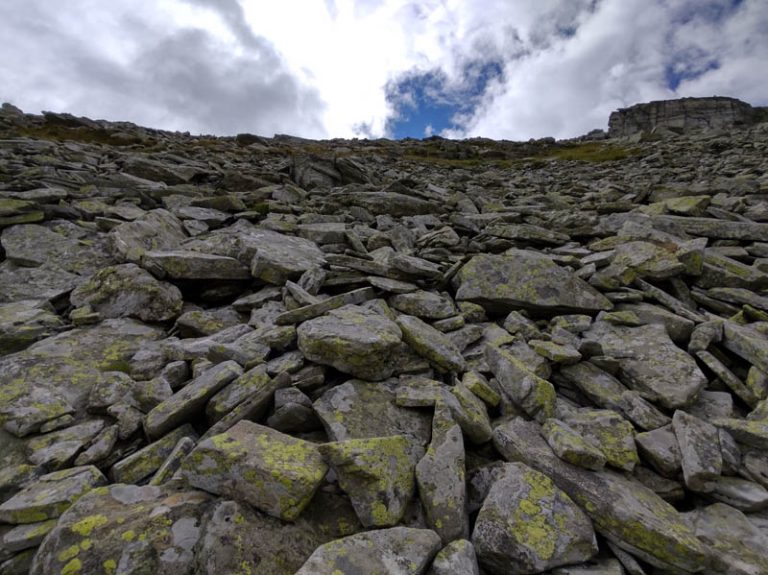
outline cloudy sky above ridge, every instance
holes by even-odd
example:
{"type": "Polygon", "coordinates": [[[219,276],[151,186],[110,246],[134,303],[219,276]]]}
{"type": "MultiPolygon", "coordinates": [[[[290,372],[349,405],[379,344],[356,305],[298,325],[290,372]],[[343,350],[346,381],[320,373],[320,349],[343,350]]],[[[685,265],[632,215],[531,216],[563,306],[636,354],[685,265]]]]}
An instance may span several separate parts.
{"type": "Polygon", "coordinates": [[[519,140],[542,136],[573,137],[606,126],[609,112],[638,102],[687,96],[734,96],[756,105],[768,105],[768,0],[67,0],[2,0],[0,8],[0,98],[33,113],[50,110],[113,120],[126,120],[150,127],[222,135],[250,132],[268,136],[283,133],[313,138],[354,137],[423,137],[435,134],[457,138],[478,136],[519,140]]]}

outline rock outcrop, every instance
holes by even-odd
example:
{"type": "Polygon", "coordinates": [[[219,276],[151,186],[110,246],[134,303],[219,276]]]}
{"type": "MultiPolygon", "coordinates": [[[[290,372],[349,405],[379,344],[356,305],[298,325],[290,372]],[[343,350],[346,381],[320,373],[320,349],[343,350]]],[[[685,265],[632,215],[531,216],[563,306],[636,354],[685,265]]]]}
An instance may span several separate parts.
{"type": "Polygon", "coordinates": [[[716,129],[738,129],[754,124],[758,118],[758,111],[750,105],[737,99],[724,97],[704,97],[657,101],[636,105],[613,112],[609,119],[609,138],[624,137],[644,132],[651,132],[657,129],[664,129],[677,133],[686,133],[694,131],[716,129]]]}
{"type": "Polygon", "coordinates": [[[681,128],[677,137],[556,142],[305,140],[283,136],[197,137],[59,114],[27,115],[7,105],[0,112],[0,571],[10,575],[129,573],[304,575],[668,574],[761,575],[768,569],[768,124],[736,125],[742,105],[684,102],[622,116],[617,129],[681,128]],[[688,132],[690,127],[725,127],[729,130],[688,132]]]}

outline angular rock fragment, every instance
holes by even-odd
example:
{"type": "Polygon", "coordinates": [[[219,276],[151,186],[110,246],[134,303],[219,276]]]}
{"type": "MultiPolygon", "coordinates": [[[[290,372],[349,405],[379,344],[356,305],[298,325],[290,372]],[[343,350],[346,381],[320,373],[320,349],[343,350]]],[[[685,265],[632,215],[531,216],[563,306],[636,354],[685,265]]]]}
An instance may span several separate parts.
{"type": "Polygon", "coordinates": [[[474,257],[460,270],[456,277],[457,290],[456,299],[480,304],[491,312],[502,313],[520,309],[553,313],[594,313],[604,310],[610,310],[613,306],[606,298],[585,282],[561,268],[544,255],[524,250],[509,250],[505,256],[479,255],[474,257]]]}
{"type": "Polygon", "coordinates": [[[56,526],[43,542],[37,553],[30,573],[37,575],[52,573],[102,573],[117,572],[118,567],[135,572],[139,569],[155,572],[189,572],[193,565],[195,546],[201,535],[200,520],[210,500],[210,496],[200,491],[185,491],[150,486],[110,485],[90,492],[76,502],[59,520],[56,526]]]}
{"type": "Polygon", "coordinates": [[[86,283],[74,290],[70,297],[72,304],[78,306],[89,305],[104,318],[133,317],[149,322],[156,321],[166,321],[174,318],[180,314],[183,302],[181,292],[173,285],[158,281],[150,274],[134,264],[108,267],[98,272],[86,283]]]}
{"type": "Polygon", "coordinates": [[[357,306],[350,305],[331,311],[326,315],[304,322],[297,330],[299,348],[309,360],[322,364],[331,366],[341,371],[362,379],[378,381],[388,378],[395,371],[394,358],[401,342],[402,332],[396,324],[385,317],[357,306]]]}
{"type": "Polygon", "coordinates": [[[403,340],[413,349],[441,371],[448,372],[463,372],[466,366],[466,362],[458,349],[448,337],[418,318],[413,316],[404,315],[398,317],[396,322],[402,333],[403,340]]]}
{"type": "Polygon", "coordinates": [[[375,530],[346,537],[327,543],[319,547],[295,575],[332,575],[343,571],[367,573],[394,573],[405,575],[421,575],[441,546],[439,537],[431,530],[402,527],[396,527],[388,529],[375,530]]]}
{"type": "Polygon", "coordinates": [[[141,266],[160,278],[167,278],[171,280],[247,280],[251,277],[247,268],[234,258],[204,253],[189,251],[177,250],[173,251],[149,251],[144,253],[141,258],[141,266]]]}
{"type": "Polygon", "coordinates": [[[665,569],[671,568],[689,572],[703,572],[711,559],[708,551],[679,513],[652,491],[637,482],[610,471],[590,471],[577,468],[559,460],[554,454],[541,436],[537,425],[517,419],[501,425],[494,431],[494,445],[507,460],[521,461],[546,475],[588,514],[597,532],[623,549],[647,562],[665,569]]]}
{"type": "Polygon", "coordinates": [[[21,300],[10,303],[0,304],[0,356],[20,351],[39,340],[55,334],[59,330],[64,328],[64,323],[48,302],[37,300],[21,300]]]}
{"type": "Polygon", "coordinates": [[[96,467],[89,466],[71,468],[41,476],[33,483],[0,505],[0,521],[5,523],[22,524],[35,523],[58,517],[87,492],[106,483],[106,479],[96,467]]]}
{"type": "Polygon", "coordinates": [[[456,573],[461,573],[467,575],[479,575],[480,572],[474,547],[471,542],[465,539],[460,539],[454,541],[447,545],[436,555],[428,572],[428,575],[452,575],[456,573]]]}
{"type": "Polygon", "coordinates": [[[722,459],[717,428],[711,424],[681,410],[677,410],[673,416],[672,425],[680,450],[682,468],[686,485],[691,490],[704,492],[713,490],[712,483],[719,477],[722,470],[722,459]]]}
{"type": "Polygon", "coordinates": [[[459,539],[466,538],[469,534],[469,518],[466,507],[465,456],[463,440],[460,429],[456,424],[445,407],[438,405],[433,420],[432,439],[426,453],[416,466],[416,477],[420,498],[424,507],[428,525],[447,543],[459,539]]]}
{"type": "Polygon", "coordinates": [[[164,436],[114,464],[110,470],[110,478],[116,483],[137,484],[150,476],[158,470],[182,438],[187,437],[196,439],[197,435],[192,427],[188,424],[179,427],[164,436]]]}
{"type": "Polygon", "coordinates": [[[588,340],[596,343],[600,347],[602,354],[616,358],[620,367],[620,379],[646,399],[658,403],[661,407],[672,408],[683,407],[693,402],[706,383],[706,378],[690,356],[675,346],[662,326],[653,324],[636,327],[615,326],[604,322],[596,322],[585,335],[588,340]]]}
{"type": "Polygon", "coordinates": [[[327,467],[315,445],[286,435],[248,421],[241,421],[226,432],[209,438],[201,442],[184,461],[181,468],[181,476],[190,485],[218,495],[237,497],[270,515],[288,521],[295,520],[309,503],[327,472],[327,467]]]}
{"type": "Polygon", "coordinates": [[[221,389],[242,375],[244,371],[236,362],[230,361],[216,365],[185,386],[178,392],[151,410],[144,421],[144,429],[149,437],[158,437],[181,424],[196,413],[202,410],[208,400],[221,389]]]}
{"type": "Polygon", "coordinates": [[[365,527],[382,527],[393,526],[400,522],[405,512],[408,502],[415,490],[415,470],[416,464],[423,454],[423,449],[404,436],[392,436],[363,439],[353,439],[323,444],[318,447],[320,453],[337,475],[340,487],[349,495],[353,506],[360,521],[365,527]]]}
{"type": "Polygon", "coordinates": [[[511,570],[518,573],[537,573],[563,565],[585,561],[597,554],[597,543],[591,522],[581,509],[546,476],[521,463],[507,463],[491,488],[479,513],[472,537],[480,564],[491,573],[500,575],[511,570]]]}
{"type": "Polygon", "coordinates": [[[600,470],[605,466],[606,457],[601,450],[583,437],[576,431],[563,422],[556,419],[549,419],[542,428],[545,438],[555,454],[561,459],[567,462],[587,469],[600,470]]]}
{"type": "Polygon", "coordinates": [[[555,391],[552,384],[529,371],[526,365],[506,350],[488,344],[485,349],[485,358],[497,379],[504,393],[508,395],[513,402],[521,407],[532,417],[541,422],[554,416],[555,402],[555,391]]]}
{"type": "Polygon", "coordinates": [[[325,256],[315,243],[307,239],[290,236],[266,229],[252,229],[242,236],[242,249],[241,261],[250,261],[250,269],[252,276],[265,282],[276,285],[282,285],[287,280],[295,280],[308,270],[325,263],[325,256]]]}

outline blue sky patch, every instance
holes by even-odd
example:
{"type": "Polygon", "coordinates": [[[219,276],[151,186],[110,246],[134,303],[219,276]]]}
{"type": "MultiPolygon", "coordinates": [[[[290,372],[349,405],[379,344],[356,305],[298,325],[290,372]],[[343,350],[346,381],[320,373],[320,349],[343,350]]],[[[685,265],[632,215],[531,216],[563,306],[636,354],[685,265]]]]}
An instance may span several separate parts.
{"type": "Polygon", "coordinates": [[[398,114],[389,122],[388,131],[394,139],[412,138],[423,138],[439,134],[444,130],[457,127],[456,116],[471,113],[477,105],[489,82],[500,77],[502,73],[502,65],[497,62],[469,62],[462,71],[461,82],[453,82],[439,69],[421,73],[409,73],[390,85],[387,91],[387,98],[398,114]]]}

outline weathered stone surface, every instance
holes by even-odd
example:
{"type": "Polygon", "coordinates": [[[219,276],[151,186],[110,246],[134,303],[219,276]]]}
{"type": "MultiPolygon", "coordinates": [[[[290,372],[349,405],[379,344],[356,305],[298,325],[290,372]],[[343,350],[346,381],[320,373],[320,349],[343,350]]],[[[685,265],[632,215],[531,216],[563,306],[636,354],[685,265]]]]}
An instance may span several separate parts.
{"type": "Polygon", "coordinates": [[[90,490],[105,484],[107,480],[96,467],[90,466],[73,468],[44,475],[38,478],[30,485],[0,505],[0,521],[7,523],[20,524],[35,523],[58,517],[76,501],[90,490]]]}
{"type": "Polygon", "coordinates": [[[652,131],[659,126],[680,133],[693,130],[727,128],[732,128],[752,123],[754,119],[754,110],[749,104],[733,98],[721,97],[699,97],[657,101],[636,105],[613,112],[609,120],[609,137],[626,137],[642,131],[652,131]]]}
{"type": "Polygon", "coordinates": [[[44,541],[37,553],[30,573],[37,575],[52,573],[116,573],[119,568],[127,572],[165,572],[186,573],[191,572],[194,548],[201,535],[200,520],[211,498],[201,491],[180,491],[176,489],[147,486],[142,487],[118,484],[96,489],[85,495],[60,518],[56,526],[44,541]]]}
{"type": "Polygon", "coordinates": [[[465,456],[463,440],[460,429],[451,416],[449,410],[438,404],[433,420],[432,431],[432,439],[426,453],[416,466],[416,479],[421,500],[429,527],[439,534],[445,544],[458,539],[465,539],[469,534],[469,519],[466,507],[465,456]]]}
{"type": "Polygon", "coordinates": [[[509,250],[505,256],[479,255],[471,259],[459,272],[456,277],[457,290],[456,299],[480,304],[491,312],[502,313],[520,309],[528,309],[541,312],[558,312],[567,313],[596,312],[613,308],[611,302],[582,280],[561,268],[544,255],[524,250],[509,250]]]}
{"type": "Polygon", "coordinates": [[[324,316],[302,323],[297,330],[299,348],[307,358],[318,363],[331,366],[341,371],[362,379],[377,381],[385,379],[395,371],[394,358],[399,348],[402,335],[400,328],[393,322],[387,318],[358,306],[344,306],[324,316]]]}
{"type": "Polygon", "coordinates": [[[479,513],[472,537],[480,564],[491,573],[500,575],[511,570],[521,574],[542,572],[559,566],[588,560],[597,553],[597,544],[590,520],[578,506],[546,476],[521,463],[511,463],[504,466],[503,470],[492,486],[479,513]]]}
{"type": "Polygon", "coordinates": [[[287,521],[295,520],[309,503],[327,472],[327,467],[314,444],[294,438],[248,421],[241,421],[226,432],[209,438],[200,443],[184,461],[181,468],[182,477],[190,485],[215,494],[239,498],[268,514],[287,521]]]}
{"type": "Polygon", "coordinates": [[[70,297],[72,304],[78,307],[88,305],[98,312],[102,318],[134,317],[148,322],[171,320],[180,314],[183,302],[181,292],[173,285],[159,281],[134,264],[125,264],[106,268],[98,272],[86,283],[74,290],[70,297]]]}
{"type": "Polygon", "coordinates": [[[0,304],[0,356],[23,350],[34,342],[54,334],[64,327],[64,323],[47,301],[35,300],[20,300],[12,303],[0,304]]]}
{"type": "Polygon", "coordinates": [[[616,326],[605,322],[596,322],[584,336],[599,345],[602,354],[616,358],[620,367],[620,379],[646,399],[668,408],[684,407],[692,402],[705,385],[706,379],[692,358],[674,345],[662,326],[654,324],[637,327],[616,326]]]}
{"type": "Polygon", "coordinates": [[[457,573],[461,573],[467,575],[479,575],[479,567],[474,547],[471,542],[465,539],[461,539],[452,542],[444,547],[435,557],[429,570],[428,575],[452,575],[457,573]]]}
{"type": "Polygon", "coordinates": [[[448,372],[462,372],[466,367],[466,363],[460,351],[448,337],[418,318],[413,316],[404,315],[398,317],[396,322],[402,333],[403,340],[414,350],[441,371],[448,372]]]}
{"type": "Polygon", "coordinates": [[[110,470],[110,478],[117,483],[139,483],[153,474],[159,469],[181,439],[186,437],[196,439],[197,435],[189,424],[181,426],[125,458],[114,464],[110,470]]]}
{"type": "Polygon", "coordinates": [[[606,457],[600,448],[587,440],[576,431],[563,422],[556,419],[548,419],[542,429],[548,444],[559,458],[567,462],[587,469],[598,470],[604,468],[606,461],[606,457]]]}
{"type": "Polygon", "coordinates": [[[419,575],[425,571],[434,556],[440,548],[440,539],[433,531],[403,527],[395,527],[390,529],[376,530],[349,536],[320,546],[295,575],[331,575],[340,572],[390,573],[394,575],[419,575]]]}
{"type": "Polygon", "coordinates": [[[146,251],[141,258],[141,265],[158,277],[173,280],[246,280],[251,278],[248,269],[234,258],[197,252],[176,250],[177,251],[146,251]]]}
{"type": "Polygon", "coordinates": [[[494,433],[494,445],[507,460],[521,461],[546,475],[585,511],[592,521],[596,531],[612,542],[647,562],[665,569],[671,568],[689,572],[703,572],[711,560],[708,551],[677,511],[653,492],[638,482],[609,471],[588,471],[570,465],[558,459],[540,435],[538,426],[517,419],[497,427],[494,433]]]}
{"type": "Polygon", "coordinates": [[[711,424],[681,410],[677,410],[673,416],[672,425],[680,449],[682,469],[686,486],[695,491],[711,491],[714,486],[709,484],[718,478],[722,470],[722,458],[718,436],[717,428],[711,424]]]}
{"type": "Polygon", "coordinates": [[[124,223],[113,229],[108,236],[113,253],[124,260],[138,264],[143,254],[147,251],[154,250],[172,250],[177,249],[187,236],[179,219],[166,210],[158,209],[149,212],[136,221],[124,223]]]}
{"type": "Polygon", "coordinates": [[[501,389],[513,402],[521,407],[525,412],[538,421],[542,422],[549,418],[554,416],[556,394],[552,384],[531,372],[524,363],[506,350],[488,344],[485,349],[485,359],[499,382],[501,389]]]}
{"type": "Polygon", "coordinates": [[[115,263],[109,254],[98,244],[92,245],[84,244],[75,239],[41,225],[32,224],[12,226],[3,230],[0,240],[8,260],[17,265],[28,267],[37,267],[49,263],[54,264],[63,270],[77,275],[88,276],[101,268],[115,263]]]}
{"type": "Polygon", "coordinates": [[[366,438],[402,435],[413,437],[422,445],[427,445],[431,431],[431,418],[429,413],[396,405],[396,382],[373,383],[355,380],[351,380],[325,392],[314,404],[314,409],[321,420],[330,439],[337,441],[359,438],[366,438]]]}
{"type": "Polygon", "coordinates": [[[149,437],[158,437],[181,424],[196,413],[202,410],[208,400],[221,389],[243,374],[242,368],[236,363],[231,360],[212,367],[172,396],[158,405],[149,412],[144,422],[144,429],[149,437]]]}
{"type": "Polygon", "coordinates": [[[307,239],[290,236],[266,229],[253,229],[242,237],[243,248],[241,257],[242,261],[249,261],[251,274],[256,278],[271,284],[281,285],[287,280],[295,280],[308,270],[325,263],[325,256],[315,243],[307,239]]]}
{"type": "Polygon", "coordinates": [[[415,466],[423,454],[423,448],[404,436],[390,436],[325,443],[318,447],[319,452],[337,475],[340,487],[348,494],[360,522],[366,527],[385,527],[397,525],[405,514],[407,505],[415,490],[415,466]]]}
{"type": "Polygon", "coordinates": [[[135,321],[124,319],[105,320],[96,326],[71,330],[37,342],[23,351],[0,359],[0,395],[3,399],[3,417],[5,425],[21,427],[29,431],[38,429],[44,423],[72,410],[85,406],[92,387],[105,377],[105,372],[125,367],[142,343],[152,342],[160,337],[161,331],[135,321]]]}
{"type": "Polygon", "coordinates": [[[248,572],[275,575],[293,575],[319,546],[340,537],[351,535],[362,529],[349,503],[340,496],[319,492],[297,520],[290,524],[254,510],[249,506],[230,500],[220,500],[212,505],[202,520],[200,539],[195,549],[195,564],[198,573],[237,573],[248,572]]]}
{"type": "Polygon", "coordinates": [[[583,408],[564,416],[565,422],[599,449],[605,456],[607,464],[626,471],[632,471],[639,460],[635,444],[633,426],[614,411],[583,408]]]}

